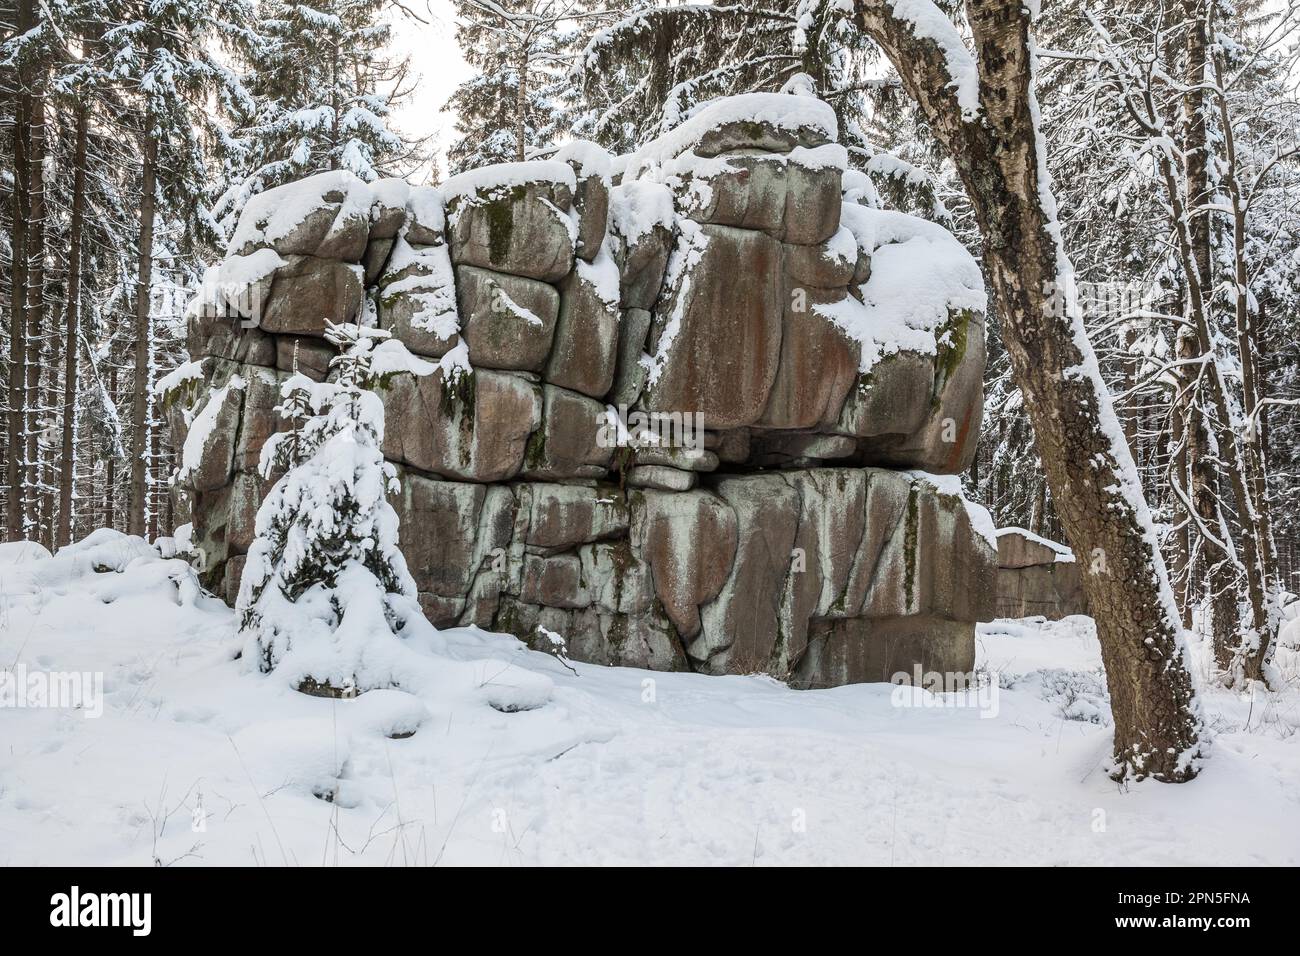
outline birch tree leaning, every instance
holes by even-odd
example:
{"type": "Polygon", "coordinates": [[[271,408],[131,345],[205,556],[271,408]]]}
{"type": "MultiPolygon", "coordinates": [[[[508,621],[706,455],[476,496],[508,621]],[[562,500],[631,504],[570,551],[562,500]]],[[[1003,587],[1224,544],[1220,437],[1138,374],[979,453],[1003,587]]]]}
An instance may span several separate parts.
{"type": "Polygon", "coordinates": [[[1036,55],[1031,31],[1038,5],[1017,0],[968,0],[966,11],[978,61],[954,23],[930,0],[855,0],[858,23],[884,51],[954,163],[971,202],[982,235],[985,264],[1016,383],[1024,394],[1049,485],[1070,544],[1088,565],[1085,588],[1096,622],[1114,715],[1113,777],[1186,782],[1197,774],[1203,725],[1188,666],[1181,622],[1138,475],[1086,333],[1077,301],[1071,300],[1072,267],[1064,249],[1046,163],[1035,91],[1036,55]]]}

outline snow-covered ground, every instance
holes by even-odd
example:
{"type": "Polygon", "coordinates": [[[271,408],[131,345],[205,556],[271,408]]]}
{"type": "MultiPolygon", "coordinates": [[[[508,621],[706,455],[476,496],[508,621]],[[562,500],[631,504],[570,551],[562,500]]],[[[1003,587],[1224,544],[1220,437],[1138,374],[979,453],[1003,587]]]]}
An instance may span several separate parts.
{"type": "Polygon", "coordinates": [[[882,684],[797,692],[764,677],[713,677],[564,664],[508,638],[471,630],[449,631],[412,649],[443,682],[426,683],[420,696],[390,689],[340,701],[306,697],[241,665],[232,611],[198,591],[183,563],[157,558],[143,543],[100,533],[93,545],[51,559],[0,550],[0,668],[39,684],[52,671],[103,674],[103,696],[78,709],[0,706],[0,864],[577,864],[1300,864],[1300,664],[1294,647],[1278,654],[1290,686],[1284,693],[1251,699],[1211,690],[1201,697],[1215,740],[1205,772],[1189,785],[1118,788],[1102,772],[1110,735],[1096,642],[1089,619],[1004,621],[980,627],[979,666],[997,677],[998,695],[917,695],[882,684]]]}

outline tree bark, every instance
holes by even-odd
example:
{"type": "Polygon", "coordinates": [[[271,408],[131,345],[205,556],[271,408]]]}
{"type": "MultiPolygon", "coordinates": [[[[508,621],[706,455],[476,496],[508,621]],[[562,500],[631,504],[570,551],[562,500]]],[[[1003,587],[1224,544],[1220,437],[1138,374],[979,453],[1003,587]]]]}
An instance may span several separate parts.
{"type": "Polygon", "coordinates": [[[74,154],[74,175],[69,242],[68,273],[64,336],[64,369],[61,454],[59,492],[58,521],[55,544],[61,547],[71,542],[73,497],[75,477],[75,436],[80,317],[82,240],[84,228],[86,166],[89,110],[82,104],[77,112],[74,154]]]}
{"type": "MultiPolygon", "coordinates": [[[[106,459],[104,469],[104,526],[116,529],[118,525],[117,470],[117,459],[119,444],[115,441],[106,459]]],[[[114,408],[118,408],[118,372],[115,342],[110,341],[109,352],[109,366],[107,380],[107,390],[109,399],[113,404],[114,408]]]]}
{"type": "Polygon", "coordinates": [[[1058,515],[1075,553],[1089,567],[1083,584],[1096,622],[1114,715],[1114,777],[1182,782],[1196,775],[1202,723],[1185,655],[1180,620],[1134,464],[1072,295],[1072,271],[1063,249],[1048,181],[1033,85],[1034,67],[1029,37],[1030,15],[1020,0],[969,0],[966,8],[978,55],[980,117],[964,119],[945,54],[937,41],[896,16],[890,0],[856,0],[861,27],[880,44],[957,167],[983,235],[985,265],[1016,383],[1023,393],[1058,515]]]}
{"type": "Polygon", "coordinates": [[[1234,665],[1245,679],[1267,681],[1274,634],[1280,626],[1276,597],[1280,584],[1269,500],[1262,414],[1254,418],[1264,393],[1257,358],[1258,335],[1249,304],[1249,274],[1246,249],[1246,206],[1242,194],[1233,120],[1223,88],[1223,72],[1216,59],[1214,69],[1226,162],[1223,177],[1231,203],[1234,291],[1234,311],[1244,412],[1247,417],[1247,432],[1241,436],[1241,460],[1253,509],[1246,527],[1246,533],[1253,533],[1257,539],[1254,551],[1265,604],[1261,609],[1252,591],[1252,627],[1242,637],[1234,653],[1234,665]]]}
{"type": "MultiPolygon", "coordinates": [[[[24,432],[26,417],[26,224],[30,215],[27,172],[28,98],[26,94],[27,69],[22,64],[15,72],[16,87],[13,134],[14,178],[11,219],[10,325],[6,473],[7,492],[6,509],[6,538],[11,541],[21,540],[25,535],[24,494],[23,490],[25,449],[24,432]]],[[[32,3],[24,1],[18,5],[17,27],[21,34],[32,26],[32,3]]]]}
{"type": "Polygon", "coordinates": [[[526,140],[527,86],[528,52],[526,47],[521,47],[517,59],[517,70],[518,76],[515,115],[516,161],[521,162],[525,161],[526,140]]]}
{"type": "Polygon", "coordinates": [[[44,450],[40,443],[42,399],[41,389],[43,368],[39,356],[45,333],[45,241],[46,191],[45,187],[46,123],[43,81],[37,69],[30,78],[31,93],[28,102],[28,155],[27,160],[29,211],[25,240],[26,266],[26,376],[25,380],[26,402],[23,494],[25,535],[49,546],[41,507],[41,485],[44,450]]]}
{"type": "Polygon", "coordinates": [[[127,525],[128,533],[142,536],[146,534],[148,430],[147,420],[150,355],[150,314],[153,258],[152,253],[155,208],[157,140],[152,128],[152,116],[146,116],[143,146],[138,262],[134,316],[134,366],[130,476],[130,506],[127,525]]]}

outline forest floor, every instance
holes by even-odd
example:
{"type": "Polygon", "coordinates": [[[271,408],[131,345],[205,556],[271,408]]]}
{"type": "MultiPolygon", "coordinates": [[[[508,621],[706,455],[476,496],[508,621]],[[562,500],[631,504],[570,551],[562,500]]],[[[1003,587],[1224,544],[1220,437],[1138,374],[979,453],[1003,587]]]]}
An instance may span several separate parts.
{"type": "Polygon", "coordinates": [[[0,864],[250,865],[619,864],[1299,864],[1300,846],[1300,655],[1292,645],[1278,652],[1287,690],[1251,697],[1208,688],[1199,695],[1213,739],[1205,770],[1192,784],[1117,786],[1103,772],[1111,738],[1095,633],[1089,619],[1001,621],[979,627],[978,662],[999,690],[934,696],[877,684],[797,692],[767,677],[714,677],[562,663],[508,638],[471,629],[442,632],[440,647],[414,649],[459,678],[434,695],[379,690],[350,701],[308,697],[243,666],[233,611],[197,591],[181,562],[137,557],[121,573],[0,556],[0,669],[35,680],[52,671],[103,674],[103,696],[78,709],[0,706],[0,864]]]}

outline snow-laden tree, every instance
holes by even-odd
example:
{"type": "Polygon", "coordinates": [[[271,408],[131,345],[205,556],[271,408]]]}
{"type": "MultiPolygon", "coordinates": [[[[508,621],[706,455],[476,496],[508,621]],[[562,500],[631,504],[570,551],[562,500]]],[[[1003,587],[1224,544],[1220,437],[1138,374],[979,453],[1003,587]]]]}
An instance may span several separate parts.
{"type": "Polygon", "coordinates": [[[624,152],[678,125],[699,105],[717,97],[756,91],[777,92],[798,75],[809,77],[812,91],[833,104],[841,121],[841,141],[848,145],[853,137],[851,122],[861,115],[861,94],[881,88],[881,81],[862,72],[871,55],[846,6],[829,0],[801,3],[790,0],[740,0],[718,4],[636,2],[618,20],[591,33],[579,60],[584,101],[577,132],[616,152],[624,152]]]}
{"type": "Polygon", "coordinates": [[[457,21],[456,38],[466,62],[477,72],[456,88],[444,108],[456,114],[455,138],[448,150],[449,173],[455,174],[487,164],[523,160],[531,153],[551,147],[572,134],[575,87],[570,75],[584,31],[603,17],[600,4],[591,0],[456,0],[457,21]]]}
{"type": "Polygon", "coordinates": [[[260,192],[321,171],[347,169],[366,182],[404,171],[420,145],[408,141],[392,126],[392,108],[409,90],[407,60],[389,53],[393,26],[384,17],[390,5],[382,0],[315,0],[311,3],[259,0],[255,24],[241,44],[242,76],[251,97],[232,135],[224,142],[226,187],[212,209],[224,232],[231,232],[247,200],[260,192]]]}
{"type": "Polygon", "coordinates": [[[247,106],[247,92],[221,57],[222,44],[238,40],[251,11],[245,0],[113,0],[107,27],[93,50],[119,88],[128,113],[122,117],[123,133],[133,139],[139,162],[133,340],[131,433],[128,532],[144,536],[148,532],[155,417],[150,400],[154,366],[154,264],[161,250],[212,248],[217,235],[207,214],[210,146],[225,134],[220,124],[225,111],[247,106]],[[157,227],[171,227],[169,236],[157,227]]]}
{"type": "Polygon", "coordinates": [[[1294,216],[1260,222],[1255,202],[1295,181],[1296,148],[1291,124],[1272,117],[1297,105],[1284,80],[1296,61],[1286,42],[1300,27],[1299,7],[1260,19],[1240,16],[1212,0],[1188,0],[1180,9],[1081,10],[1089,44],[1078,56],[1088,67],[1080,86],[1103,120],[1087,127],[1119,145],[1127,167],[1124,177],[1146,187],[1142,216],[1165,254],[1145,257],[1157,276],[1162,269],[1173,294],[1165,316],[1157,316],[1171,345],[1144,364],[1138,387],[1160,382],[1168,393],[1168,460],[1164,474],[1172,532],[1169,542],[1187,619],[1203,621],[1227,681],[1267,679],[1271,645],[1280,623],[1280,590],[1263,426],[1269,409],[1283,399],[1270,395],[1262,349],[1260,299],[1275,282],[1256,282],[1285,266],[1291,252],[1271,242],[1294,216]]]}
{"type": "Polygon", "coordinates": [[[382,458],[383,404],[370,388],[372,350],[388,333],[351,324],[330,327],[326,337],[342,350],[332,363],[330,380],[319,384],[298,373],[284,383],[279,413],[293,424],[290,430],[273,435],[263,448],[260,465],[264,479],[283,471],[258,510],[253,541],[244,570],[236,608],[245,642],[244,656],[262,671],[280,671],[301,691],[337,697],[392,684],[396,636],[410,623],[422,620],[414,583],[398,548],[398,516],[385,497],[397,481],[395,469],[382,458]]]}
{"type": "MultiPolygon", "coordinates": [[[[212,143],[221,136],[218,107],[241,95],[215,49],[241,28],[247,9],[239,0],[175,3],[126,0],[25,0],[12,6],[16,19],[0,17],[0,102],[14,107],[0,122],[5,143],[0,180],[12,187],[2,206],[10,257],[0,268],[7,281],[9,319],[7,384],[10,412],[4,445],[7,532],[57,546],[70,541],[81,510],[101,508],[108,519],[118,498],[129,499],[132,527],[156,533],[167,498],[157,477],[167,448],[147,396],[162,337],[153,304],[159,290],[192,266],[213,237],[203,217],[212,143]],[[77,476],[95,467],[81,452],[102,449],[103,425],[113,426],[118,386],[130,395],[130,460],[99,462],[108,485],[103,494],[75,494],[77,476]],[[103,335],[116,340],[107,358],[112,368],[91,369],[103,335]],[[103,413],[79,426],[77,410],[93,403],[103,413]],[[115,487],[119,470],[131,471],[131,489],[115,487]],[[91,374],[89,392],[80,389],[83,372],[91,374]]],[[[81,531],[96,526],[87,512],[81,531]]]]}
{"type": "MultiPolygon", "coordinates": [[[[574,115],[574,132],[615,152],[626,152],[673,128],[716,97],[754,92],[800,92],[820,97],[833,106],[839,125],[839,142],[848,149],[851,167],[868,175],[872,191],[869,201],[963,229],[945,200],[965,205],[954,175],[938,168],[943,154],[897,81],[885,71],[879,51],[852,22],[851,7],[833,0],[738,0],[717,4],[638,2],[611,23],[587,21],[585,44],[576,65],[581,79],[581,102],[574,115]]],[[[973,222],[966,222],[966,232],[974,238],[973,222]]]]}
{"type": "Polygon", "coordinates": [[[1198,773],[1202,728],[1179,612],[1139,477],[1076,301],[1067,294],[1074,286],[1073,269],[1062,240],[1036,95],[1037,51],[1033,31],[1038,5],[1027,7],[1019,0],[968,0],[964,7],[969,43],[951,16],[930,0],[855,0],[855,16],[862,29],[880,45],[955,167],[982,233],[984,263],[1014,378],[1026,401],[1044,471],[1069,542],[1087,567],[1083,585],[1096,620],[1115,724],[1112,773],[1117,777],[1185,781],[1198,773]]]}

